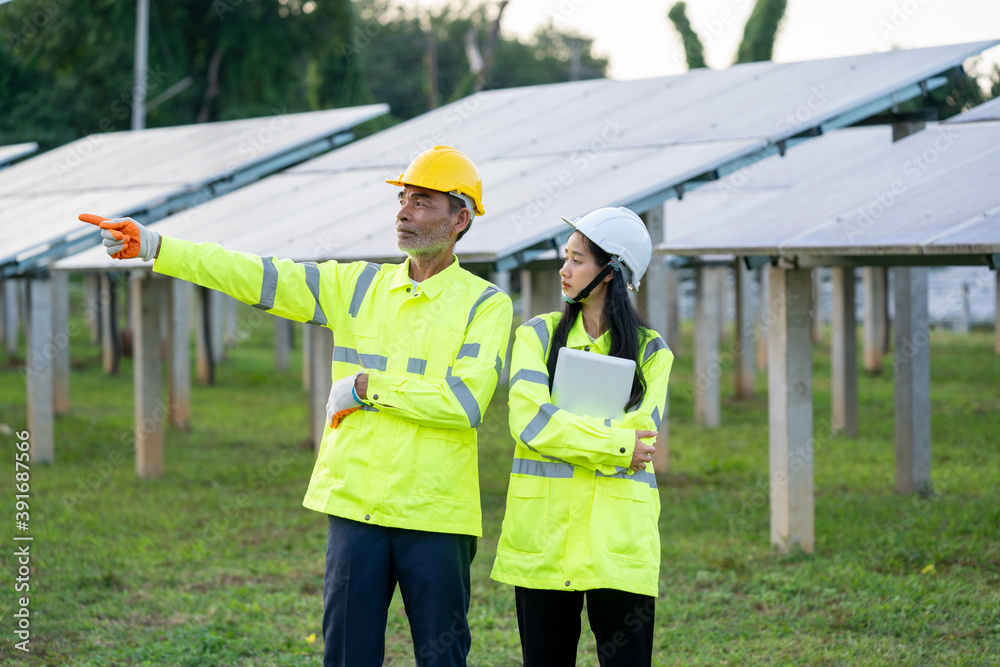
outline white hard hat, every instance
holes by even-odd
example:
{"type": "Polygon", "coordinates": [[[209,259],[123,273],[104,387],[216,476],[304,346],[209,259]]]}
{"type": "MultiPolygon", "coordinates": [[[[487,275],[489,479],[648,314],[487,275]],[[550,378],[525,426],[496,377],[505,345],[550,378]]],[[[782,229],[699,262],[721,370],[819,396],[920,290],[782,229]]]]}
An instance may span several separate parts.
{"type": "Polygon", "coordinates": [[[638,290],[641,280],[649,265],[652,255],[652,243],[645,225],[636,213],[624,207],[597,209],[590,213],[573,221],[563,218],[562,220],[580,232],[613,257],[612,263],[617,267],[623,263],[628,270],[624,273],[628,287],[634,291],[638,290]]]}

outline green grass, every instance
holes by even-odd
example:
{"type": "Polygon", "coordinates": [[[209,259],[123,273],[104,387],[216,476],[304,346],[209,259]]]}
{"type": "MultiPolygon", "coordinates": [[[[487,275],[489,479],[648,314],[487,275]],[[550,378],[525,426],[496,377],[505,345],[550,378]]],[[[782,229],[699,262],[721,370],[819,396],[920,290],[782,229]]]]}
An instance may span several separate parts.
{"type": "MultiPolygon", "coordinates": [[[[699,428],[691,418],[691,331],[687,330],[671,381],[670,472],[660,477],[662,561],[655,639],[655,665],[993,665],[1000,659],[1000,388],[1000,359],[992,351],[992,332],[962,336],[936,332],[932,337],[934,496],[924,499],[894,493],[892,371],[859,377],[861,438],[828,437],[829,359],[825,345],[814,354],[816,553],[780,555],[769,544],[766,376],[759,375],[755,399],[734,400],[731,368],[723,374],[723,425],[716,429],[699,428]]],[[[32,466],[31,655],[14,650],[13,526],[0,552],[3,595],[0,663],[39,665],[316,665],[323,651],[320,630],[326,519],[300,506],[313,460],[297,348],[291,372],[274,373],[270,321],[253,320],[250,309],[239,311],[251,334],[219,367],[216,387],[193,386],[191,433],[167,431],[166,474],[156,482],[136,479],[132,446],[132,378],[128,359],[117,378],[102,375],[98,349],[90,346],[79,318],[73,340],[72,412],[56,421],[56,464],[32,466]]],[[[500,390],[481,434],[481,476],[485,534],[473,565],[472,665],[520,665],[512,590],[489,579],[503,508],[512,447],[506,428],[505,394],[500,390]]],[[[24,383],[16,361],[0,356],[0,421],[17,432],[26,428],[24,383]]],[[[398,594],[390,612],[386,665],[414,664],[406,621],[398,594]]],[[[13,525],[13,433],[1,432],[0,491],[13,525]]],[[[579,665],[596,665],[592,636],[585,629],[579,665]]]]}

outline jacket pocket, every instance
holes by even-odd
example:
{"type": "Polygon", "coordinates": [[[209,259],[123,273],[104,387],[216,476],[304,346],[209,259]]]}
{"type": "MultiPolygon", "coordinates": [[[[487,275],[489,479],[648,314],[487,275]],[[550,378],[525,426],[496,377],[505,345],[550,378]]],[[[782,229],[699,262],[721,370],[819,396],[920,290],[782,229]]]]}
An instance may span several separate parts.
{"type": "Polygon", "coordinates": [[[628,479],[609,479],[604,482],[601,501],[602,505],[602,529],[605,553],[615,556],[643,562],[651,562],[655,559],[652,553],[653,534],[657,529],[655,514],[655,507],[648,494],[648,485],[628,479]]]}
{"type": "Polygon", "coordinates": [[[359,430],[357,425],[359,420],[348,419],[343,421],[340,427],[336,429],[325,428],[325,435],[322,453],[329,477],[335,482],[342,483],[346,482],[347,472],[350,465],[359,430]]]}
{"type": "Polygon", "coordinates": [[[413,493],[417,495],[467,503],[478,499],[478,468],[475,432],[421,427],[417,434],[417,459],[414,466],[414,480],[413,493]]]}
{"type": "Polygon", "coordinates": [[[503,522],[501,541],[497,548],[532,554],[540,554],[545,551],[548,535],[548,516],[549,480],[541,477],[531,477],[511,476],[506,510],[503,522]]]}

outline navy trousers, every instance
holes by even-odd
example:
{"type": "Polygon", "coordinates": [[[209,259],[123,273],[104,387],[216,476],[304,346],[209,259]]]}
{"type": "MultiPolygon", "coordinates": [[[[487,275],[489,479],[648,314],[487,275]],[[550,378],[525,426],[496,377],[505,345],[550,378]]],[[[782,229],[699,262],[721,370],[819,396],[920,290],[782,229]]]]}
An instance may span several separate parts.
{"type": "Polygon", "coordinates": [[[330,516],[324,585],[323,633],[325,642],[324,667],[374,667],[383,665],[388,608],[398,582],[409,622],[417,666],[422,667],[465,667],[472,640],[467,619],[470,600],[470,566],[477,550],[477,539],[473,536],[426,532],[384,527],[330,516]]]}
{"type": "Polygon", "coordinates": [[[647,667],[651,666],[655,605],[655,598],[617,590],[603,589],[578,591],[541,590],[515,587],[516,609],[521,641],[524,667],[575,667],[581,628],[581,612],[586,597],[589,622],[596,639],[599,666],[604,667],[647,667]]]}

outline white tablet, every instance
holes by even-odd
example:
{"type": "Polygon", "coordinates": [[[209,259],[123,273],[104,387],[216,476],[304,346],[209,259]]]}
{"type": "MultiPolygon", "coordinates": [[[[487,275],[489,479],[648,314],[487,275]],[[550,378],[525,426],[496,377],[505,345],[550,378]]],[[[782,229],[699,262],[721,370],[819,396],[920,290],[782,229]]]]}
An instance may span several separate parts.
{"type": "Polygon", "coordinates": [[[624,415],[624,408],[630,396],[636,365],[634,360],[623,359],[564,347],[560,350],[555,372],[552,395],[553,404],[575,414],[606,419],[621,419],[624,415]]]}

